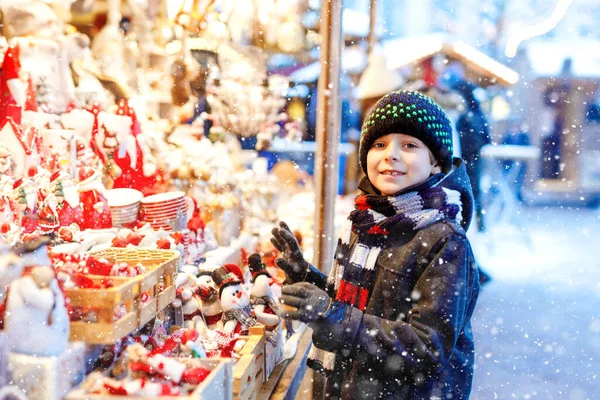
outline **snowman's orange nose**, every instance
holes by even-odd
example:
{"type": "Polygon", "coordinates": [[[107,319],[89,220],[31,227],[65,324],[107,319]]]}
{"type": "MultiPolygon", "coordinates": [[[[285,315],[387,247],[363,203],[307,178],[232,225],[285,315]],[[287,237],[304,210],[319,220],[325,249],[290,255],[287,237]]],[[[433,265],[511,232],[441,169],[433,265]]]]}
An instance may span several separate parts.
{"type": "Polygon", "coordinates": [[[240,291],[236,293],[236,297],[239,298],[243,297],[242,296],[242,292],[240,291]]]}

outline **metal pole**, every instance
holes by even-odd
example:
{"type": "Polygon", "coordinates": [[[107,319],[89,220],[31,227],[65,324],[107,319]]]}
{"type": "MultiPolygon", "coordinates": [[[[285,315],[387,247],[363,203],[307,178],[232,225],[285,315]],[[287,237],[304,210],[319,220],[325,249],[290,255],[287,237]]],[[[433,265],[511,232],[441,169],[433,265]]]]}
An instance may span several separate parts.
{"type": "Polygon", "coordinates": [[[370,23],[368,41],[368,46],[367,55],[371,54],[376,43],[377,38],[376,37],[376,4],[377,0],[370,0],[370,23]]]}
{"type": "Polygon", "coordinates": [[[316,139],[317,150],[315,157],[315,182],[316,194],[314,256],[313,262],[322,272],[329,272],[333,258],[335,239],[333,220],[333,211],[338,187],[339,151],[341,118],[340,113],[341,106],[340,99],[340,73],[342,38],[341,26],[342,18],[342,0],[322,0],[320,19],[320,32],[321,36],[320,55],[321,71],[318,82],[318,89],[316,139]]]}

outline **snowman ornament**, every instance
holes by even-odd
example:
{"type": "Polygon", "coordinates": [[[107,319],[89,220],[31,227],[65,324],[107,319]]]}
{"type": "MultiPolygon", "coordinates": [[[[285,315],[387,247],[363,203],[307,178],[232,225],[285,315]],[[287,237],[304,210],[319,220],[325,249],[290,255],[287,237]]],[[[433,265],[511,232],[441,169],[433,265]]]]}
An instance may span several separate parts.
{"type": "Polygon", "coordinates": [[[176,302],[175,306],[180,306],[182,310],[185,327],[191,328],[192,321],[195,317],[199,316],[200,312],[198,298],[197,296],[198,290],[195,280],[192,274],[186,273],[178,273],[176,280],[176,297],[181,303],[176,302]]]}
{"type": "Polygon", "coordinates": [[[209,329],[213,330],[222,328],[222,321],[221,323],[223,312],[219,299],[219,295],[212,277],[212,272],[207,270],[201,270],[196,279],[196,283],[199,287],[200,309],[202,316],[194,317],[196,331],[201,329],[204,325],[209,329]]]}
{"type": "Polygon", "coordinates": [[[223,331],[227,334],[238,334],[242,335],[247,334],[249,328],[258,325],[258,321],[252,312],[250,304],[250,297],[243,285],[244,283],[243,273],[237,265],[233,264],[227,264],[212,271],[212,277],[219,290],[219,297],[223,314],[223,331]]]}
{"type": "Polygon", "coordinates": [[[276,314],[278,309],[277,303],[275,302],[271,288],[273,280],[266,269],[259,254],[255,253],[250,256],[248,260],[250,270],[252,278],[252,286],[250,290],[250,298],[257,320],[268,328],[275,327],[279,324],[280,320],[276,314]]]}
{"type": "Polygon", "coordinates": [[[19,250],[27,273],[11,283],[9,289],[4,323],[8,338],[9,347],[13,352],[46,357],[59,355],[66,349],[69,336],[70,323],[62,292],[59,287],[49,260],[46,246],[48,239],[44,237],[27,243],[19,250]]]}

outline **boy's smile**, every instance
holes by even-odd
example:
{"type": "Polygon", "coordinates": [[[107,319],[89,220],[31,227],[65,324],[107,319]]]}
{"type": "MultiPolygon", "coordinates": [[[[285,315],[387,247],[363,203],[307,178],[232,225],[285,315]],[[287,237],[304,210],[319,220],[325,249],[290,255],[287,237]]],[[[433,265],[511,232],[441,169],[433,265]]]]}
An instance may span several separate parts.
{"type": "Polygon", "coordinates": [[[398,133],[392,133],[378,138],[369,150],[367,156],[367,172],[370,182],[384,195],[391,196],[406,188],[423,182],[433,174],[441,172],[441,169],[428,148],[421,140],[409,135],[398,133]]]}

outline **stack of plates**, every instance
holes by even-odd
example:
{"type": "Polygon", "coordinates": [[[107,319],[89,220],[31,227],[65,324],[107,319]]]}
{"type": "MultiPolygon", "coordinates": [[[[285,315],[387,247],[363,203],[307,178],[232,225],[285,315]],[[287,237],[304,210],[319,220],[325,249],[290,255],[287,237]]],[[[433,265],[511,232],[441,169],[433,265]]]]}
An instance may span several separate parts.
{"type": "Polygon", "coordinates": [[[118,227],[132,225],[136,224],[141,201],[144,195],[138,190],[126,188],[120,188],[108,190],[104,193],[111,211],[113,227],[118,227]]]}
{"type": "Polygon", "coordinates": [[[161,229],[169,231],[180,231],[186,228],[187,222],[188,206],[188,202],[185,197],[185,193],[180,191],[169,192],[153,195],[146,197],[141,200],[141,207],[143,221],[148,223],[156,230],[161,229]]]}

